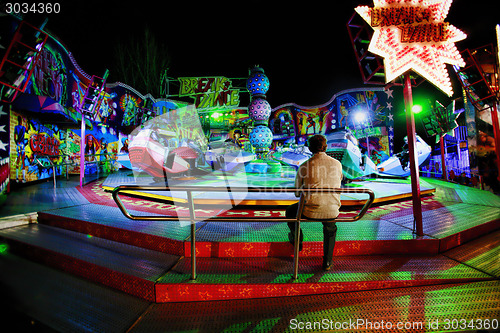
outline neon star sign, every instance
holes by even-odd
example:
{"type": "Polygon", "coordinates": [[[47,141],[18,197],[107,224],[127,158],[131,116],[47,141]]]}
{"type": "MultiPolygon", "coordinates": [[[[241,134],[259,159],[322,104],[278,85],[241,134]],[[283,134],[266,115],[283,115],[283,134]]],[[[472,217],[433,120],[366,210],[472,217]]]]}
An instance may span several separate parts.
{"type": "Polygon", "coordinates": [[[390,82],[408,71],[412,70],[433,84],[449,96],[454,94],[445,63],[463,67],[465,64],[454,43],[466,38],[466,34],[447,22],[444,22],[453,0],[374,0],[374,7],[359,6],[354,10],[375,30],[368,49],[372,53],[384,58],[386,84],[390,82]]]}

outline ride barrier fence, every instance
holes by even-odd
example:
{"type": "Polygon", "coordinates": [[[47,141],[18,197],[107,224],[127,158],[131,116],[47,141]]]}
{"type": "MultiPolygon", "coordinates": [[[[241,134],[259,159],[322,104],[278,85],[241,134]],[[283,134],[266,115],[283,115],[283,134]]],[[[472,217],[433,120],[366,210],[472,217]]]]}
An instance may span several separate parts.
{"type": "Polygon", "coordinates": [[[255,217],[252,218],[219,216],[211,217],[197,217],[195,211],[195,201],[193,198],[193,193],[227,192],[234,207],[234,200],[232,196],[234,192],[252,193],[256,192],[261,193],[300,193],[298,209],[296,218],[266,217],[266,222],[295,222],[294,265],[293,279],[296,280],[298,276],[300,227],[300,222],[355,222],[363,217],[373,202],[375,198],[374,192],[370,189],[358,188],[315,188],[307,189],[285,188],[276,188],[218,187],[211,188],[200,186],[162,186],[164,187],[153,186],[121,185],[115,188],[112,193],[112,197],[123,215],[132,220],[167,221],[189,221],[191,225],[191,280],[196,280],[196,222],[244,222],[244,220],[255,220],[255,217]],[[132,191],[136,192],[145,191],[157,191],[186,192],[187,196],[187,203],[189,210],[189,216],[184,217],[174,216],[152,215],[147,216],[137,215],[132,215],[124,205],[119,196],[119,194],[128,191],[132,191]],[[322,220],[301,219],[303,210],[305,206],[305,193],[364,193],[369,196],[357,215],[350,217],[337,217],[336,219],[322,220]]]}

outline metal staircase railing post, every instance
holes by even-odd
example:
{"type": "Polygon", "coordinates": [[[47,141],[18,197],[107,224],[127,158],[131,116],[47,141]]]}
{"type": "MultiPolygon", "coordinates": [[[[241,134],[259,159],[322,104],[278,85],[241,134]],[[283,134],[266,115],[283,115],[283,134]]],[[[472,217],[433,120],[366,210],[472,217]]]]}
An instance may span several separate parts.
{"type": "Polygon", "coordinates": [[[191,280],[196,280],[196,218],[194,206],[194,201],[192,197],[192,192],[189,190],[187,190],[187,196],[189,208],[191,228],[191,280]]]}

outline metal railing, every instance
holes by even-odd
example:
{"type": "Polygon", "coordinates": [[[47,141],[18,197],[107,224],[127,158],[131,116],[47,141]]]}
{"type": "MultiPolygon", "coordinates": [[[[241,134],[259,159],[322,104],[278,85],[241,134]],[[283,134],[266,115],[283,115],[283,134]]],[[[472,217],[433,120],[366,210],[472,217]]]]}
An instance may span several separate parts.
{"type": "Polygon", "coordinates": [[[112,197],[123,215],[132,220],[167,221],[189,221],[191,224],[191,280],[196,280],[196,222],[241,222],[248,218],[238,217],[238,218],[222,216],[208,217],[197,217],[195,211],[195,203],[192,196],[194,192],[202,193],[211,192],[227,192],[231,195],[229,199],[234,206],[234,200],[231,193],[235,192],[254,193],[300,193],[299,205],[296,218],[291,219],[287,218],[266,217],[265,222],[295,222],[294,265],[293,279],[296,280],[298,276],[299,244],[300,236],[300,222],[353,222],[362,218],[365,214],[373,202],[376,197],[371,189],[353,188],[313,189],[277,188],[259,188],[233,187],[229,188],[223,187],[215,187],[211,188],[200,186],[178,186],[166,187],[150,186],[122,185],[115,188],[112,193],[112,197]],[[174,216],[150,215],[151,216],[133,215],[126,209],[118,194],[125,191],[157,191],[186,192],[189,211],[189,216],[184,217],[174,216]],[[302,214],[305,204],[304,194],[313,192],[318,193],[364,193],[369,196],[364,204],[358,214],[352,217],[338,217],[334,219],[324,220],[318,220],[302,219],[302,214]]]}
{"type": "MultiPolygon", "coordinates": [[[[84,162],[85,166],[95,164],[96,166],[96,172],[89,175],[83,177],[83,178],[87,177],[87,179],[83,180],[83,184],[87,184],[95,179],[95,177],[89,177],[92,175],[96,175],[97,179],[101,178],[100,177],[100,171],[101,165],[115,161],[116,157],[119,153],[110,152],[112,153],[106,152],[107,153],[89,154],[84,154],[85,160],[84,162]]],[[[76,165],[79,166],[81,162],[80,157],[76,165]]]]}
{"type": "MultiPolygon", "coordinates": [[[[69,173],[68,166],[79,166],[80,161],[74,161],[79,158],[79,156],[66,154],[52,155],[34,154],[34,161],[41,167],[47,169],[52,168],[53,172],[53,178],[54,188],[57,188],[56,181],[56,168],[64,166],[66,167],[66,179],[69,179],[69,173]],[[59,159],[63,160],[60,162],[54,162],[59,159]]],[[[97,175],[99,178],[99,168],[100,164],[104,164],[113,161],[117,153],[101,153],[99,154],[89,154],[85,155],[85,158],[91,158],[94,160],[85,161],[85,165],[96,164],[97,166],[97,175]],[[104,155],[105,159],[101,159],[104,155]]]]}
{"type": "Polygon", "coordinates": [[[47,169],[52,167],[53,173],[53,184],[56,189],[56,167],[66,166],[66,178],[68,179],[69,175],[68,166],[75,165],[71,155],[64,154],[56,155],[42,155],[34,154],[34,161],[40,166],[47,169]],[[54,160],[58,159],[62,157],[63,162],[54,162],[54,160]],[[48,164],[45,164],[44,161],[48,161],[48,164]]]}

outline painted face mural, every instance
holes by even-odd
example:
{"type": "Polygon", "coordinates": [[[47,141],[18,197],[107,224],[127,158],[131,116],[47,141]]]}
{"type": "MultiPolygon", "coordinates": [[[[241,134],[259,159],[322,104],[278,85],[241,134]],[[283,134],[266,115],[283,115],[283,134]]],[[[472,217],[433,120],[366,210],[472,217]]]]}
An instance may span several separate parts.
{"type": "Polygon", "coordinates": [[[123,116],[122,125],[125,126],[134,125],[135,117],[137,113],[141,100],[130,94],[126,93],[120,97],[120,106],[123,111],[123,116]]]}
{"type": "Polygon", "coordinates": [[[270,118],[270,127],[275,137],[283,138],[287,137],[291,137],[295,136],[295,129],[292,112],[289,108],[282,108],[275,112],[270,118]]]}
{"type": "Polygon", "coordinates": [[[45,46],[43,49],[39,60],[33,71],[32,88],[36,95],[47,96],[51,98],[55,101],[63,105],[66,104],[67,96],[66,90],[67,86],[67,69],[60,53],[49,46],[45,46]]]}

